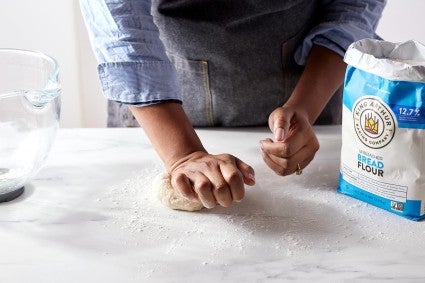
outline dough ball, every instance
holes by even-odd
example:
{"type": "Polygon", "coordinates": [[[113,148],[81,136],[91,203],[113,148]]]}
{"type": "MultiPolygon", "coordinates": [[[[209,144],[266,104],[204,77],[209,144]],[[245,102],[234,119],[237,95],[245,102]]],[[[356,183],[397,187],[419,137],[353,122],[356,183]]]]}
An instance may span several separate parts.
{"type": "Polygon", "coordinates": [[[204,206],[200,202],[188,200],[182,196],[178,192],[174,190],[171,184],[170,176],[166,173],[162,173],[155,177],[153,184],[155,192],[156,191],[158,198],[162,204],[170,208],[175,210],[192,211],[197,211],[201,210],[204,206]]]}

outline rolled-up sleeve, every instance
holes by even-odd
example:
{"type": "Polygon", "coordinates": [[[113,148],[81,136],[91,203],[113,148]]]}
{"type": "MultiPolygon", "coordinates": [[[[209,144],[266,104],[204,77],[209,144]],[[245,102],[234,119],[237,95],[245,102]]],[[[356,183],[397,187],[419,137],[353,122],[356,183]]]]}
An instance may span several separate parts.
{"type": "Polygon", "coordinates": [[[94,52],[98,62],[98,70],[104,94],[108,99],[127,104],[147,105],[169,100],[181,101],[181,96],[177,81],[175,69],[166,55],[165,48],[159,37],[159,32],[150,14],[151,4],[150,0],[80,0],[80,6],[94,52]]]}
{"type": "Polygon", "coordinates": [[[313,44],[321,45],[330,49],[343,57],[348,47],[352,42],[365,38],[379,38],[375,32],[379,20],[387,0],[325,0],[321,1],[320,16],[318,23],[309,33],[304,40],[301,46],[296,50],[295,57],[295,61],[301,65],[305,64],[308,56],[313,44]]]}

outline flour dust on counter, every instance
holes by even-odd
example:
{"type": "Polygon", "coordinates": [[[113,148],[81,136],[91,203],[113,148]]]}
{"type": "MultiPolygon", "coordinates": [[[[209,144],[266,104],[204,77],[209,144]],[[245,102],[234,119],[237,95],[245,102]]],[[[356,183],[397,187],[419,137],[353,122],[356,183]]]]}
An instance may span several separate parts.
{"type": "MultiPolygon", "coordinates": [[[[151,180],[162,171],[160,166],[135,173],[133,177],[109,188],[104,196],[99,196],[98,201],[107,207],[107,213],[113,220],[113,226],[127,233],[127,240],[121,244],[125,246],[131,245],[136,249],[142,250],[151,246],[160,247],[161,253],[158,257],[169,256],[195,256],[199,258],[199,268],[218,266],[226,267],[234,260],[243,257],[255,259],[255,254],[262,253],[266,249],[271,259],[292,256],[302,253],[308,253],[314,245],[313,236],[308,235],[310,228],[314,230],[316,226],[313,219],[299,220],[290,216],[281,216],[278,211],[274,211],[274,204],[271,193],[265,188],[249,188],[245,199],[240,203],[236,203],[228,208],[219,207],[209,210],[203,210],[197,213],[170,210],[159,203],[152,189],[151,180]],[[257,193],[264,194],[270,198],[259,197],[257,193]],[[264,237],[268,238],[266,242],[262,242],[264,237]],[[226,257],[230,257],[231,261],[227,262],[226,257]]],[[[147,257],[140,257],[140,264],[148,277],[157,272],[163,272],[155,262],[151,255],[147,257]],[[156,270],[148,273],[146,270],[156,270]],[[143,258],[152,258],[144,261],[143,258]]],[[[282,204],[289,210],[295,208],[282,204]]],[[[288,198],[287,203],[291,202],[292,198],[288,198]]],[[[114,227],[105,227],[109,230],[114,227]]]]}
{"type": "MultiPolygon", "coordinates": [[[[97,198],[111,220],[104,224],[105,232],[122,233],[121,242],[116,243],[127,250],[131,250],[136,264],[140,267],[140,277],[152,279],[161,277],[172,268],[174,276],[179,272],[186,276],[184,262],[197,262],[196,269],[200,272],[207,270],[220,270],[226,273],[234,268],[243,269],[240,263],[258,265],[258,254],[266,262],[274,262],[287,259],[295,263],[320,254],[342,257],[351,253],[353,245],[363,250],[372,249],[383,249],[390,244],[395,244],[394,252],[408,245],[398,237],[397,231],[409,231],[408,223],[372,206],[336,193],[335,187],[338,181],[338,164],[335,162],[335,174],[329,175],[320,182],[314,176],[323,175],[325,167],[317,165],[313,165],[300,176],[279,177],[260,163],[254,164],[256,169],[257,183],[254,187],[248,188],[244,200],[227,208],[204,209],[196,213],[170,210],[159,202],[152,187],[152,181],[163,169],[159,164],[134,173],[133,176],[119,184],[110,187],[97,198]]],[[[421,237],[425,236],[425,232],[419,235],[414,233],[410,236],[420,242],[421,237]]],[[[115,256],[116,251],[106,252],[104,256],[115,256]]]]}
{"type": "Polygon", "coordinates": [[[197,132],[210,152],[231,152],[252,166],[256,173],[256,186],[246,188],[245,199],[226,208],[220,207],[193,212],[171,210],[160,203],[152,187],[152,179],[164,170],[162,163],[146,137],[137,129],[62,129],[43,170],[27,185],[25,193],[14,201],[0,204],[0,282],[100,282],[104,283],[175,282],[307,282],[362,282],[367,281],[424,282],[425,222],[414,222],[366,203],[336,192],[340,169],[339,155],[341,127],[316,127],[315,129],[321,146],[314,159],[301,175],[282,177],[273,173],[262,161],[258,142],[268,131],[237,129],[202,129],[197,132]]]}

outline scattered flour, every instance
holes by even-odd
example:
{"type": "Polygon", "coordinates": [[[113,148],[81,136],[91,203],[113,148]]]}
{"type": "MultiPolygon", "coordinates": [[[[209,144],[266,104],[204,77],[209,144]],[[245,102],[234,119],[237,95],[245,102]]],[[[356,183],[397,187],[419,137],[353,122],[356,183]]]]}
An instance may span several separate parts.
{"type": "MultiPolygon", "coordinates": [[[[409,231],[409,227],[413,223],[367,204],[337,193],[333,185],[337,183],[337,177],[332,178],[331,183],[316,185],[307,171],[302,178],[287,177],[281,186],[276,180],[282,180],[277,176],[270,177],[268,171],[256,173],[258,184],[253,188],[248,190],[244,201],[235,204],[228,208],[217,207],[211,210],[206,209],[196,213],[169,210],[161,204],[152,190],[152,179],[163,170],[159,167],[142,170],[120,184],[111,187],[98,199],[111,219],[104,225],[108,233],[118,228],[127,236],[121,245],[131,247],[144,254],[139,263],[147,278],[156,272],[165,272],[164,255],[171,259],[180,256],[188,260],[195,257],[200,269],[212,266],[225,266],[241,260],[254,262],[259,254],[264,255],[272,261],[286,257],[308,256],[316,252],[342,253],[351,246],[357,245],[379,247],[385,248],[388,243],[403,245],[397,235],[398,231],[409,231]],[[153,248],[156,253],[149,253],[153,248]]],[[[420,235],[411,235],[418,239],[425,236],[425,232],[420,235]]]]}

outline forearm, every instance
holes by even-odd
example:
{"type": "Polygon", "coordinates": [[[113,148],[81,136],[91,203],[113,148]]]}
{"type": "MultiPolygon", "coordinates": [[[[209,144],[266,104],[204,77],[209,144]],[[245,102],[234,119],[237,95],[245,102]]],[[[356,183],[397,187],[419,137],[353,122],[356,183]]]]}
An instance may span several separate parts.
{"type": "Polygon", "coordinates": [[[130,106],[130,109],[137,120],[146,133],[163,162],[168,170],[177,161],[195,151],[205,151],[202,144],[179,103],[163,103],[142,107],[138,107],[130,106]]]}
{"type": "Polygon", "coordinates": [[[324,47],[318,45],[314,45],[308,58],[308,60],[304,71],[291,96],[284,105],[298,110],[306,114],[311,124],[313,124],[326,105],[329,100],[336,91],[342,84],[344,76],[346,65],[338,54],[324,47]]]}

